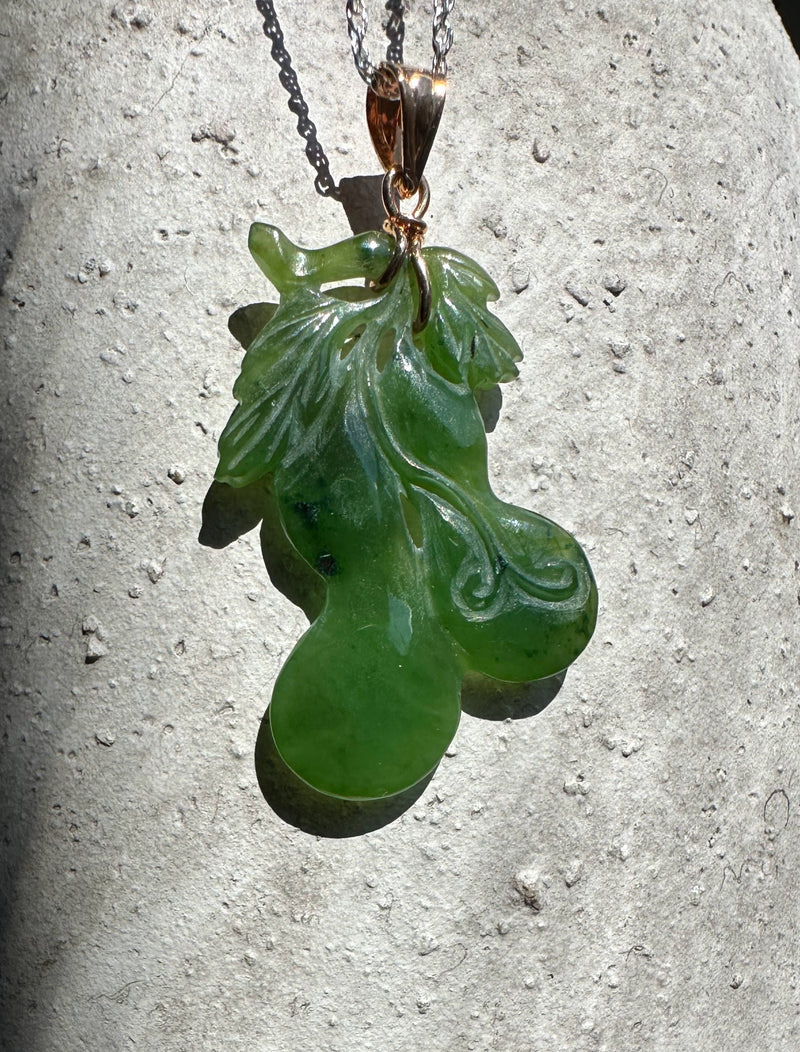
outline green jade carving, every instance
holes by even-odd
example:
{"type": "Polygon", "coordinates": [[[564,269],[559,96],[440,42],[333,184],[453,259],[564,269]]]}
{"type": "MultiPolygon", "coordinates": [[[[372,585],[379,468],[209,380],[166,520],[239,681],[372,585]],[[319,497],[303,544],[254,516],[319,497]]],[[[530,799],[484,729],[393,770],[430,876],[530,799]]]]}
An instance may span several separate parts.
{"type": "Polygon", "coordinates": [[[345,799],[373,799],[395,794],[417,783],[438,764],[459,725],[461,680],[469,670],[504,681],[525,682],[563,671],[585,648],[596,622],[597,594],[590,566],[575,538],[545,517],[498,500],[487,481],[487,439],[474,392],[515,378],[521,353],[509,331],[486,307],[499,291],[483,270],[462,254],[439,248],[421,249],[430,278],[432,305],[428,325],[414,332],[420,289],[407,259],[386,288],[328,284],[363,279],[378,281],[393,257],[393,237],[371,232],[314,252],[298,248],[274,227],[254,223],[250,233],[250,252],[280,295],[280,305],[254,304],[235,313],[230,326],[247,349],[234,394],[239,403],[220,438],[217,480],[239,488],[270,475],[283,527],[309,574],[325,578],[324,607],[292,651],[275,684],[269,713],[275,745],[286,764],[317,791],[345,799]]]}

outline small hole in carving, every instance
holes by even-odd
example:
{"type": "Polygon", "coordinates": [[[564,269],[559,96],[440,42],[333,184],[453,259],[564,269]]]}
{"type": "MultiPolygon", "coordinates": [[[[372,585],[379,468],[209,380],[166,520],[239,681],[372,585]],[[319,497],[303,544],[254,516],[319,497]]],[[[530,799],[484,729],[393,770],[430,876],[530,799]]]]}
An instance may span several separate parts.
{"type": "Polygon", "coordinates": [[[366,326],[362,324],[350,333],[342,345],[340,352],[340,357],[343,361],[349,354],[366,329],[366,326]]]}
{"type": "Polygon", "coordinates": [[[382,334],[376,353],[376,363],[378,370],[382,372],[392,357],[396,346],[396,335],[392,328],[382,334]]]}

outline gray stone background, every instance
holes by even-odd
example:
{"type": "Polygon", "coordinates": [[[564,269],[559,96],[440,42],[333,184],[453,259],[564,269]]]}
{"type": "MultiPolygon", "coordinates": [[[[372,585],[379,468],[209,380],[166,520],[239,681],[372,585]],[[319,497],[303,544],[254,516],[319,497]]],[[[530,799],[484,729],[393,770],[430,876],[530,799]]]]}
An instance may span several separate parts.
{"type": "MultiPolygon", "coordinates": [[[[551,704],[535,717],[501,720],[465,715],[453,746],[423,793],[395,819],[357,836],[283,820],[261,794],[252,756],[277,669],[304,628],[304,618],[268,581],[254,531],[220,551],[198,545],[201,511],[241,354],[225,327],[231,308],[270,295],[245,246],[250,221],[270,220],[301,244],[324,245],[351,232],[343,206],[318,194],[253,2],[9,3],[0,32],[3,268],[2,549],[2,1036],[6,1050],[395,1050],[798,1049],[798,667],[800,342],[797,321],[800,66],[769,0],[553,0],[457,4],[449,102],[430,164],[432,240],[467,252],[494,274],[503,292],[497,310],[526,351],[520,379],[509,386],[489,450],[495,491],[567,524],[589,551],[602,597],[597,633],[551,704]]],[[[277,14],[335,179],[377,173],[363,117],[364,90],[350,62],[342,3],[283,0],[277,14]]],[[[409,3],[407,59],[427,63],[430,4],[409,3]]],[[[490,714],[520,714],[516,701],[498,690],[490,714]]]]}

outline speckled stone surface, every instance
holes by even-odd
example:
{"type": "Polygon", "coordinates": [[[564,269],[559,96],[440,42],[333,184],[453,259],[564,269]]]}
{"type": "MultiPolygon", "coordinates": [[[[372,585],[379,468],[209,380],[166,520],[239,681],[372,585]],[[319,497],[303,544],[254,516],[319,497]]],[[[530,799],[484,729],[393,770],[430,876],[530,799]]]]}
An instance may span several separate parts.
{"type": "MultiPolygon", "coordinates": [[[[469,253],[500,283],[499,313],[526,353],[489,438],[491,482],[501,499],[530,507],[569,527],[589,553],[602,599],[596,636],[546,708],[529,693],[471,691],[454,745],[419,796],[378,821],[305,808],[255,775],[254,752],[272,683],[307,621],[268,579],[253,530],[219,550],[197,540],[241,353],[225,327],[231,309],[271,293],[246,253],[250,221],[278,223],[295,241],[318,247],[352,231],[342,204],[318,194],[254,5],[22,3],[9,6],[0,40],[2,334],[2,637],[0,1041],[12,1052],[223,1049],[428,1052],[798,1047],[798,677],[800,340],[797,325],[800,65],[768,0],[457,3],[449,101],[428,171],[432,192],[429,240],[469,253]]],[[[377,170],[363,119],[364,93],[349,56],[342,4],[299,1],[278,7],[284,37],[332,172],[349,202],[377,170]]],[[[427,61],[430,8],[411,4],[406,58],[427,61]]]]}

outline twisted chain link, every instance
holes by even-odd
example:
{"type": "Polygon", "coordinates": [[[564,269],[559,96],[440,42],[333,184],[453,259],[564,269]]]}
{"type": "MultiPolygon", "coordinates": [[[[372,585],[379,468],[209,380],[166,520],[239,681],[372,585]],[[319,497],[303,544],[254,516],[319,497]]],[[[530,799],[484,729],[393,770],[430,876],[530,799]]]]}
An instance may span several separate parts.
{"type": "Polygon", "coordinates": [[[453,44],[453,32],[449,19],[455,4],[455,0],[437,0],[434,7],[433,28],[433,40],[434,58],[433,73],[437,76],[446,77],[447,71],[447,56],[453,44]]]}
{"type": "MultiPolygon", "coordinates": [[[[347,0],[346,6],[348,30],[356,67],[363,80],[374,89],[380,81],[379,71],[371,60],[366,43],[368,27],[368,17],[364,0],[347,0]]],[[[436,76],[447,76],[447,57],[453,42],[453,32],[449,20],[456,0],[435,0],[432,33],[434,58],[433,71],[436,76]]],[[[403,29],[403,0],[387,0],[385,7],[390,14],[386,29],[389,42],[386,61],[400,63],[402,59],[403,29]]]]}
{"type": "Polygon", "coordinates": [[[388,16],[385,28],[387,39],[386,61],[400,66],[403,61],[403,46],[405,30],[404,15],[404,0],[386,0],[385,6],[388,16]]]}
{"type": "Polygon", "coordinates": [[[377,71],[371,60],[365,43],[365,39],[368,27],[368,16],[363,0],[347,0],[347,18],[348,30],[355,64],[358,72],[362,79],[369,85],[375,81],[377,71]]]}

